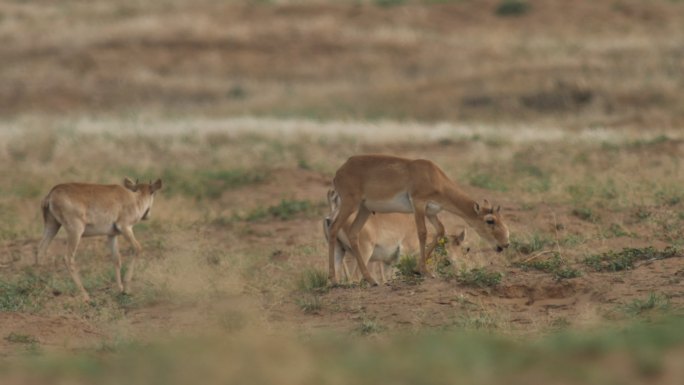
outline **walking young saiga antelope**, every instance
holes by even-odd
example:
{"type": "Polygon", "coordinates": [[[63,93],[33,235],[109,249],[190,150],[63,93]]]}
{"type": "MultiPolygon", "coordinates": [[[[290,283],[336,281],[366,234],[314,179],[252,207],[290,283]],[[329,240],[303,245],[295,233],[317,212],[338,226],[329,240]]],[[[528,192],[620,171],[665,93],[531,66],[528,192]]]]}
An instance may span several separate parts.
{"type": "MultiPolygon", "coordinates": [[[[383,283],[387,280],[386,270],[398,262],[400,256],[419,252],[419,248],[415,221],[412,215],[403,213],[385,213],[370,216],[359,233],[359,248],[363,259],[368,267],[371,263],[380,268],[377,275],[383,283]]],[[[344,257],[351,251],[351,246],[346,233],[349,229],[353,220],[350,216],[338,234],[338,240],[335,250],[335,260],[336,272],[340,270],[346,280],[355,278],[359,266],[355,262],[351,274],[344,257]]],[[[466,229],[462,227],[460,231],[456,231],[457,235],[449,235],[445,237],[443,233],[435,237],[437,241],[443,237],[448,241],[444,245],[447,252],[447,256],[452,263],[463,257],[470,249],[465,245],[466,229]]],[[[329,236],[329,228],[333,218],[337,215],[339,207],[339,197],[334,190],[329,190],[327,198],[330,208],[330,215],[323,220],[323,230],[327,241],[329,236]]],[[[433,242],[428,248],[428,255],[437,247],[437,242],[433,242]]],[[[437,226],[442,226],[440,221],[437,226]]]]}
{"type": "Polygon", "coordinates": [[[135,262],[141,251],[141,246],[135,238],[132,228],[138,222],[149,218],[155,192],[161,189],[163,182],[159,179],[153,183],[137,183],[125,177],[123,185],[109,185],[78,183],[68,183],[54,186],[41,203],[44,222],[43,237],[36,250],[35,263],[44,255],[51,241],[63,225],[67,233],[67,252],[64,257],[66,266],[84,301],[89,302],[90,298],[82,284],[75,258],[75,254],[81,237],[106,235],[116,267],[115,272],[118,289],[123,293],[129,293],[135,262]],[[122,260],[118,250],[117,239],[122,234],[134,249],[134,254],[127,266],[125,278],[123,284],[121,277],[122,260]]]}
{"type": "Polygon", "coordinates": [[[329,279],[332,284],[337,284],[335,269],[335,250],[340,230],[356,210],[357,214],[347,233],[352,253],[365,280],[373,285],[378,285],[370,275],[359,249],[359,233],[372,212],[384,213],[397,212],[414,214],[421,255],[418,266],[420,274],[427,274],[426,260],[429,255],[426,246],[427,231],[425,221],[426,216],[437,231],[437,236],[443,235],[443,227],[436,217],[438,212],[445,210],[461,217],[483,238],[496,246],[496,251],[500,252],[509,245],[509,232],[500,215],[500,206],[492,207],[486,199],[481,205],[468,196],[435,164],[429,160],[419,159],[415,160],[383,155],[361,155],[349,158],[337,171],[333,180],[333,189],[339,194],[340,202],[338,212],[330,224],[328,241],[329,251],[329,279]]]}

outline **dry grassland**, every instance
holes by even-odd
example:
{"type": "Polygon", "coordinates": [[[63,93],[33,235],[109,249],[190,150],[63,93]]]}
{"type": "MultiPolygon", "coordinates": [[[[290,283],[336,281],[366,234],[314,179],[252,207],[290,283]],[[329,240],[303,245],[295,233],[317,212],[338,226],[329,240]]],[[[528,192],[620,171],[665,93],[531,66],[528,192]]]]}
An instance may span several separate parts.
{"type": "MultiPolygon", "coordinates": [[[[1,384],[183,383],[312,384],[441,384],[445,383],[680,384],[684,376],[684,282],[684,149],[682,88],[684,4],[676,1],[559,2],[531,0],[528,12],[510,17],[496,15],[497,1],[185,1],[153,2],[6,2],[0,5],[0,329],[0,380],[1,384]],[[453,266],[434,260],[435,279],[420,279],[405,273],[411,262],[403,259],[393,280],[375,289],[351,282],[332,288],[326,285],[327,254],[320,223],[328,209],[324,199],[333,174],[351,154],[384,153],[433,159],[473,197],[498,202],[510,227],[512,246],[499,255],[470,232],[472,252],[453,266]],[[42,232],[39,202],[54,184],[67,181],[119,183],[124,176],[165,181],[149,219],[134,228],[144,250],[129,297],[116,293],[113,266],[103,238],[83,239],[76,259],[93,302],[83,305],[62,261],[65,238],[60,233],[39,266],[32,266],[33,252],[42,232]]],[[[443,213],[447,229],[464,224],[459,218],[443,213]]]]}

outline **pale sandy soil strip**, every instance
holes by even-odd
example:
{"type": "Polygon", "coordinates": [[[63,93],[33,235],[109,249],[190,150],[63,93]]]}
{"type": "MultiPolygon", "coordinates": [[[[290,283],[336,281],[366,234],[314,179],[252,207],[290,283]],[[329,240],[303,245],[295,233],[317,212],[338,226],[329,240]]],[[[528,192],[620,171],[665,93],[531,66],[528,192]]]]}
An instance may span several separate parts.
{"type": "Polygon", "coordinates": [[[684,136],[680,130],[662,130],[654,129],[634,130],[599,128],[576,130],[529,125],[510,125],[502,126],[459,124],[447,122],[433,123],[380,121],[376,122],[330,121],[326,122],[302,119],[283,119],[256,117],[221,118],[220,119],[192,118],[177,119],[141,118],[104,119],[90,118],[47,120],[40,118],[23,118],[12,121],[0,122],[0,139],[8,139],[17,135],[50,131],[67,134],[106,134],[115,136],[142,135],[203,135],[217,133],[233,135],[258,135],[286,140],[297,140],[304,137],[338,139],[349,138],[370,142],[430,142],[449,139],[455,140],[476,138],[500,141],[505,143],[552,142],[564,141],[579,142],[618,143],[639,140],[650,140],[664,135],[672,139],[678,139],[684,136]]]}

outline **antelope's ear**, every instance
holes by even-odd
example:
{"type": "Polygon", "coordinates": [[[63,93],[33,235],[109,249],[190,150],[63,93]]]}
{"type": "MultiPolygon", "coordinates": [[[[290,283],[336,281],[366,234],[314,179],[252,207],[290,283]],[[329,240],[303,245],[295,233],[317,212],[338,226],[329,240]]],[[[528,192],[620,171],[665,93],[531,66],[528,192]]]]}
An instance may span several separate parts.
{"type": "Polygon", "coordinates": [[[125,177],[123,182],[123,186],[128,189],[134,192],[137,191],[137,184],[127,177],[125,177]]]}
{"type": "Polygon", "coordinates": [[[486,210],[492,210],[492,206],[490,202],[486,199],[484,199],[483,202],[483,208],[486,210]]]}
{"type": "Polygon", "coordinates": [[[151,186],[151,192],[153,193],[161,189],[162,187],[162,181],[161,179],[157,179],[151,186]]]}
{"type": "Polygon", "coordinates": [[[475,213],[479,215],[481,210],[480,205],[476,202],[475,201],[473,208],[475,213]]]}
{"type": "Polygon", "coordinates": [[[501,208],[500,204],[499,206],[498,204],[496,208],[494,211],[495,213],[499,213],[501,208]]]}
{"type": "Polygon", "coordinates": [[[458,241],[458,243],[463,243],[465,240],[466,231],[464,227],[463,232],[462,230],[460,235],[459,233],[456,237],[456,238],[458,241]]]}
{"type": "Polygon", "coordinates": [[[453,236],[453,238],[452,238],[455,243],[459,245],[463,243],[465,241],[466,235],[466,229],[464,228],[460,234],[453,236]]]}

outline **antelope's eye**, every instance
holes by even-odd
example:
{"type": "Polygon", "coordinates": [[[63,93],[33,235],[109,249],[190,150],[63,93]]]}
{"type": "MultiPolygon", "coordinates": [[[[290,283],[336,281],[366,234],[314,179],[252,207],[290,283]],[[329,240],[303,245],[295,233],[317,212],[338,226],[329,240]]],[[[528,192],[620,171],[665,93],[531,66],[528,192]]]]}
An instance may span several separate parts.
{"type": "Polygon", "coordinates": [[[486,223],[490,225],[494,225],[495,224],[495,220],[490,218],[488,219],[486,219],[486,223]]]}

